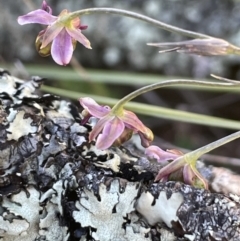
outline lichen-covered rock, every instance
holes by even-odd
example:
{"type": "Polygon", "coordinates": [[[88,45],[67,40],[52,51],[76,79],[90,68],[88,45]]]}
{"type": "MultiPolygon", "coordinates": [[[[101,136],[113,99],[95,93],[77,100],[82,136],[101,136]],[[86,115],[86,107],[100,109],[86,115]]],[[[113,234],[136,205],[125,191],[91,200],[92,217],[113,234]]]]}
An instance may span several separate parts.
{"type": "Polygon", "coordinates": [[[141,194],[140,198],[138,198],[136,207],[137,211],[145,217],[149,224],[154,225],[159,222],[164,222],[168,227],[174,229],[175,233],[189,240],[193,240],[197,241],[204,240],[239,240],[240,234],[240,204],[233,198],[228,198],[219,194],[214,194],[202,189],[196,189],[192,187],[173,182],[169,182],[166,184],[161,183],[153,184],[141,194]]]}
{"type": "Polygon", "coordinates": [[[145,158],[132,142],[125,147],[113,148],[103,151],[96,148],[94,142],[88,143],[88,135],[93,123],[82,126],[80,122],[81,118],[77,107],[72,104],[53,95],[39,95],[37,90],[42,83],[42,78],[34,77],[28,81],[23,81],[12,76],[6,71],[0,70],[0,203],[0,241],[85,241],[89,240],[102,241],[149,241],[194,240],[198,241],[213,240],[239,240],[240,208],[238,195],[228,197],[220,194],[215,194],[179,183],[172,182],[164,183],[153,183],[154,176],[158,170],[158,165],[145,158]]]}

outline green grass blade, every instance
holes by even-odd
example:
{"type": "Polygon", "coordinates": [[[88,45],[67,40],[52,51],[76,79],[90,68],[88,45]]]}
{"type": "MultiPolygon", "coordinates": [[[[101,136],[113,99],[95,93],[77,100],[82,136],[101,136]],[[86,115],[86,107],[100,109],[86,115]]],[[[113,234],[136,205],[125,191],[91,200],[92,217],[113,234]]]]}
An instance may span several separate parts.
{"type": "MultiPolygon", "coordinates": [[[[81,76],[72,69],[68,67],[52,66],[32,65],[25,65],[26,69],[32,75],[37,75],[54,80],[61,81],[74,81],[78,82],[87,81],[95,83],[104,83],[126,85],[132,85],[130,86],[136,85],[141,86],[156,83],[164,80],[177,79],[183,79],[180,77],[174,76],[162,76],[154,74],[142,74],[130,72],[116,71],[102,70],[90,70],[86,69],[86,73],[81,76]]],[[[225,92],[229,92],[240,93],[240,86],[235,88],[221,87],[210,88],[201,86],[193,86],[185,85],[183,86],[176,86],[168,87],[166,88],[182,89],[186,89],[206,91],[210,91],[217,92],[215,91],[225,92]]],[[[217,81],[216,79],[212,78],[211,81],[217,81]]]]}
{"type": "MultiPolygon", "coordinates": [[[[238,121],[230,120],[222,118],[208,116],[200,114],[197,114],[189,112],[177,110],[145,104],[138,103],[134,102],[131,102],[126,105],[126,109],[132,110],[136,113],[144,115],[156,117],[166,119],[185,122],[195,124],[224,128],[236,130],[240,130],[240,122],[238,121]]],[[[87,96],[92,98],[96,100],[100,104],[108,105],[113,106],[117,101],[117,99],[106,97],[104,97],[71,91],[56,88],[47,86],[42,86],[42,90],[72,99],[76,99],[87,96]]]]}

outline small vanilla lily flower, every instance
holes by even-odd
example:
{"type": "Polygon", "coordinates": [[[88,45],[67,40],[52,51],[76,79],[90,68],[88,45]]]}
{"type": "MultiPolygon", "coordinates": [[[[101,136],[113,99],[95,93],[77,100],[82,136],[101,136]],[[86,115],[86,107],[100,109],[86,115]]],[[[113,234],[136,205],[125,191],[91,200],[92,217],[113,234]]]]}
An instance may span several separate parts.
{"type": "Polygon", "coordinates": [[[149,146],[145,151],[146,155],[155,159],[159,162],[168,161],[173,160],[169,164],[162,168],[161,168],[159,172],[155,178],[155,181],[163,180],[165,181],[172,178],[176,173],[177,173],[179,177],[179,173],[176,172],[180,172],[185,183],[194,186],[208,189],[208,185],[207,182],[202,176],[196,168],[195,164],[197,160],[193,159],[184,158],[184,154],[181,151],[177,150],[169,150],[165,151],[160,148],[157,146],[149,146]]]}
{"type": "Polygon", "coordinates": [[[48,25],[48,27],[40,32],[36,40],[36,46],[41,56],[47,56],[51,53],[52,57],[57,64],[62,65],[66,65],[70,62],[74,50],[76,45],[76,41],[80,42],[83,45],[87,48],[91,49],[90,43],[88,39],[81,33],[81,30],[86,29],[86,26],[82,26],[79,17],[74,18],[69,20],[68,17],[69,13],[66,9],[61,12],[59,16],[52,15],[52,9],[47,5],[46,1],[43,1],[42,8],[28,13],[28,14],[18,17],[18,23],[21,25],[35,23],[46,25],[48,25]]]}
{"type": "MultiPolygon", "coordinates": [[[[117,113],[113,112],[110,107],[98,105],[93,99],[88,97],[84,97],[79,99],[80,103],[87,113],[85,118],[88,118],[91,116],[95,117],[99,119],[97,123],[93,128],[89,136],[89,141],[96,139],[96,147],[103,150],[108,148],[114,144],[119,145],[131,138],[133,133],[138,133],[141,139],[143,146],[147,147],[153,139],[153,135],[152,131],[143,124],[133,112],[122,109],[117,111],[117,113]]],[[[84,118],[83,123],[87,123],[84,118]]]]}
{"type": "Polygon", "coordinates": [[[131,132],[138,133],[140,137],[142,142],[142,146],[148,147],[150,143],[153,139],[153,134],[151,130],[144,125],[137,117],[133,112],[124,109],[123,106],[136,97],[142,94],[152,90],[164,87],[178,85],[187,84],[203,86],[210,86],[214,87],[219,86],[234,86],[238,84],[234,83],[221,83],[211,82],[192,80],[166,80],[146,86],[134,91],[118,101],[111,110],[109,107],[103,106],[98,105],[93,99],[86,97],[79,100],[85,111],[86,118],[84,117],[83,123],[86,123],[86,119],[92,116],[93,116],[99,119],[96,125],[90,134],[89,139],[91,141],[97,138],[96,146],[100,149],[105,149],[109,147],[115,143],[116,144],[125,141],[131,137],[131,132]]]}
{"type": "Polygon", "coordinates": [[[156,158],[159,161],[163,161],[167,159],[172,160],[172,162],[162,168],[156,176],[155,181],[162,180],[166,181],[171,174],[182,169],[184,181],[187,183],[197,187],[201,187],[208,188],[207,182],[201,175],[196,168],[196,163],[199,158],[203,155],[211,151],[240,137],[240,131],[238,131],[206,145],[188,153],[184,154],[180,152],[175,150],[166,152],[156,146],[150,146],[146,149],[146,153],[148,156],[156,158]]]}

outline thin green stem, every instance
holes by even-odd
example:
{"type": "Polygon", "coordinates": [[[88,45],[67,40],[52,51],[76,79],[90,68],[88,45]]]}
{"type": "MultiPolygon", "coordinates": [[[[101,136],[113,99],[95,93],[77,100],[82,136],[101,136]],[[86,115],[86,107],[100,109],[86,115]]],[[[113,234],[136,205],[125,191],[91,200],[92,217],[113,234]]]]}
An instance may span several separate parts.
{"type": "MultiPolygon", "coordinates": [[[[187,158],[189,157],[189,159],[194,158],[192,159],[196,160],[201,156],[215,149],[232,141],[238,138],[240,138],[240,131],[239,131],[232,134],[222,138],[216,141],[199,148],[193,151],[186,154],[187,158]]],[[[183,158],[185,156],[184,154],[183,158]]]]}
{"type": "Polygon", "coordinates": [[[122,109],[125,104],[133,99],[138,96],[144,93],[151,91],[155,89],[166,87],[182,85],[188,84],[194,86],[199,86],[218,87],[227,87],[225,86],[231,87],[235,87],[236,89],[236,85],[231,83],[221,83],[204,81],[196,80],[190,80],[178,79],[176,80],[168,80],[157,83],[152,84],[147,86],[145,86],[129,94],[117,102],[112,109],[112,113],[117,112],[118,112],[118,110],[122,109]]]}
{"type": "Polygon", "coordinates": [[[79,17],[83,15],[100,13],[115,14],[124,16],[140,20],[151,24],[155,26],[165,30],[192,38],[209,39],[214,37],[208,35],[202,34],[196,32],[190,31],[170,25],[154,19],[141,14],[140,14],[130,11],[120,9],[110,8],[88,8],[90,9],[85,9],[76,11],[68,14],[66,17],[69,21],[77,17],[79,17]]]}

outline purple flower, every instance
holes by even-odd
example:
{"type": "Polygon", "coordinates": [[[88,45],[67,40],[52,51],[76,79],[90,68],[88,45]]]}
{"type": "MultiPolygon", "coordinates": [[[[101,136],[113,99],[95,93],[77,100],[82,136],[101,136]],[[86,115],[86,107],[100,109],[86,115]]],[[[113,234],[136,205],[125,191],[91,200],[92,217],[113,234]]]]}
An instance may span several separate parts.
{"type": "MultiPolygon", "coordinates": [[[[151,130],[145,126],[143,124],[133,112],[125,110],[123,110],[116,114],[111,112],[111,108],[107,106],[103,106],[99,105],[92,99],[88,97],[80,98],[80,103],[87,112],[86,117],[88,120],[91,115],[99,119],[97,123],[93,128],[89,136],[89,141],[96,139],[96,147],[100,149],[106,149],[113,145],[118,145],[122,144],[126,140],[130,139],[133,133],[138,133],[141,139],[143,147],[149,146],[149,144],[153,139],[153,134],[151,130]]],[[[86,119],[82,120],[85,124],[86,119]]]]}
{"type": "Polygon", "coordinates": [[[18,23],[21,25],[35,23],[46,25],[48,25],[48,27],[40,32],[36,40],[36,46],[41,56],[49,56],[50,52],[55,62],[60,65],[66,65],[70,62],[74,50],[76,45],[76,41],[80,42],[83,45],[87,48],[91,49],[90,43],[88,39],[81,33],[81,30],[86,29],[86,26],[81,26],[80,20],[78,17],[72,20],[68,20],[67,15],[69,14],[68,10],[63,10],[58,17],[52,15],[52,9],[47,5],[46,1],[43,1],[42,8],[28,13],[28,14],[18,17],[18,23]]]}
{"type": "Polygon", "coordinates": [[[145,154],[150,157],[154,158],[159,162],[170,160],[172,160],[172,162],[171,162],[162,168],[161,168],[159,172],[155,178],[155,182],[161,180],[165,181],[175,175],[172,174],[176,174],[177,177],[180,171],[182,176],[185,183],[191,185],[198,187],[203,187],[207,189],[208,189],[208,185],[207,182],[198,171],[195,166],[196,160],[192,157],[190,153],[184,155],[181,151],[177,150],[169,150],[165,151],[160,148],[156,146],[150,146],[145,150],[145,154]]]}

